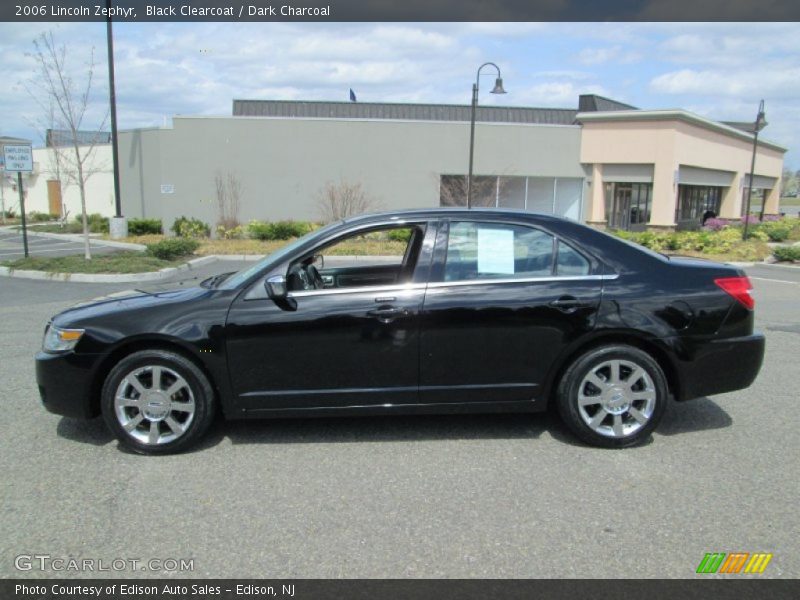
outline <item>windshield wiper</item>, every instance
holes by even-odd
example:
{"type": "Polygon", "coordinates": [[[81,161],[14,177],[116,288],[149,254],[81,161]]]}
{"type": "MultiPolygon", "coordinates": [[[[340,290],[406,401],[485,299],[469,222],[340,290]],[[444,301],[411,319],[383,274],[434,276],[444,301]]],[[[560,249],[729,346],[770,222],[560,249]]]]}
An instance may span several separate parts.
{"type": "Polygon", "coordinates": [[[203,287],[209,288],[213,288],[230,276],[236,272],[232,271],[215,275],[204,280],[199,284],[203,287]]]}

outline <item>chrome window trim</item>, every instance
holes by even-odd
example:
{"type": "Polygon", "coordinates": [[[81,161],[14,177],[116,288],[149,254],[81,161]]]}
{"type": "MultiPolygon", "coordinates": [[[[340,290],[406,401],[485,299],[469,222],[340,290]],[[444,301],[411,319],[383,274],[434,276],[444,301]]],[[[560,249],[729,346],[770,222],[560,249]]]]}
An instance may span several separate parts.
{"type": "Polygon", "coordinates": [[[376,293],[395,292],[399,293],[417,291],[429,288],[433,289],[476,285],[487,285],[525,283],[540,283],[570,281],[609,281],[618,279],[619,274],[605,275],[565,276],[556,276],[525,278],[479,279],[474,279],[461,281],[405,284],[401,285],[370,286],[358,287],[295,291],[287,295],[295,298],[312,296],[357,293],[376,293]]]}
{"type": "Polygon", "coordinates": [[[420,283],[410,283],[408,284],[401,284],[377,286],[369,286],[308,290],[302,290],[289,292],[288,297],[296,298],[301,297],[327,295],[361,293],[384,293],[389,292],[398,293],[425,290],[426,284],[420,283]]]}
{"type": "Polygon", "coordinates": [[[429,288],[444,288],[454,286],[485,285],[500,284],[527,283],[557,282],[564,281],[606,281],[618,279],[619,274],[611,275],[594,275],[572,276],[555,276],[524,278],[472,279],[468,280],[445,282],[436,282],[427,284],[429,288]]]}

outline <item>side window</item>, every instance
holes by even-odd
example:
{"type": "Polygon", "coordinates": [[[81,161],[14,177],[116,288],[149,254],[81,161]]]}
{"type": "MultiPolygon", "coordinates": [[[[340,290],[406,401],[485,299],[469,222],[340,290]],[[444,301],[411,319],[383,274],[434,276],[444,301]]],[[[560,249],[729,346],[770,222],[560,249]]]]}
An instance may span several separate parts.
{"type": "Polygon", "coordinates": [[[341,268],[352,267],[362,267],[372,265],[401,265],[407,254],[414,227],[407,226],[387,228],[345,237],[318,251],[324,258],[324,264],[341,268]]]}
{"type": "Polygon", "coordinates": [[[558,247],[556,269],[556,274],[560,276],[577,276],[588,275],[590,271],[590,263],[586,258],[565,243],[559,240],[558,247]]]}
{"type": "Polygon", "coordinates": [[[311,253],[305,255],[290,265],[286,277],[288,291],[304,291],[328,288],[353,288],[391,285],[410,281],[413,275],[425,232],[425,225],[396,225],[345,235],[323,247],[318,247],[311,253]]]}
{"type": "Polygon", "coordinates": [[[455,222],[450,225],[444,276],[445,281],[461,281],[477,279],[519,279],[550,276],[553,272],[554,246],[554,237],[544,232],[533,228],[515,225],[469,222],[455,222]]]}

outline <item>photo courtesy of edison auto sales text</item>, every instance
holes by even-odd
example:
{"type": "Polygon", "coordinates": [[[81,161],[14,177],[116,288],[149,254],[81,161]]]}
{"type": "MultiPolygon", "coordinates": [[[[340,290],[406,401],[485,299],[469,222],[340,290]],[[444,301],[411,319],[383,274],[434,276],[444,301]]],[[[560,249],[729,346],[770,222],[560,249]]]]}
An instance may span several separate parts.
{"type": "Polygon", "coordinates": [[[198,596],[221,595],[224,591],[229,593],[234,592],[237,596],[290,597],[295,597],[295,584],[281,585],[281,586],[245,584],[238,584],[224,589],[219,585],[193,584],[189,585],[173,584],[166,583],[162,585],[122,584],[95,585],[65,584],[35,585],[15,584],[15,597],[25,597],[29,596],[38,598],[50,594],[54,596],[87,597],[94,597],[99,598],[105,595],[134,596],[152,596],[159,595],[170,596],[187,595],[198,596]]]}

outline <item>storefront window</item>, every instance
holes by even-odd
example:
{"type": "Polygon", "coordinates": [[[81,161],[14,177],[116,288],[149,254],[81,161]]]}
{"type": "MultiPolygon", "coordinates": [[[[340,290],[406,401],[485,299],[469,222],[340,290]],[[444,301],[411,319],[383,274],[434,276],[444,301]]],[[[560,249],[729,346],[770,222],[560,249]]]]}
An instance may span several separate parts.
{"type": "Polygon", "coordinates": [[[676,222],[679,227],[699,227],[702,223],[704,214],[709,211],[715,215],[719,215],[721,200],[721,194],[722,188],[718,187],[704,186],[680,185],[678,204],[676,214],[676,222]]]}

